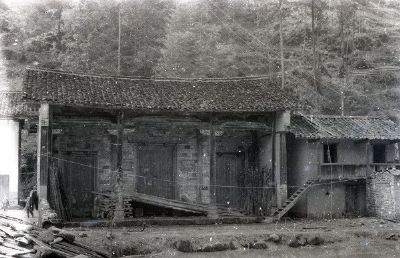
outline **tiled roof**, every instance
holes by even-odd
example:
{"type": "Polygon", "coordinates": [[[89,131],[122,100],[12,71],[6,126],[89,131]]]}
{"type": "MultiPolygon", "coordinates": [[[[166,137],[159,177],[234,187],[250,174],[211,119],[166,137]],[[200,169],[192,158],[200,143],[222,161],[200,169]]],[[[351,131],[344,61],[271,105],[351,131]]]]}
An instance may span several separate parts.
{"type": "Polygon", "coordinates": [[[291,121],[290,132],[294,134],[296,138],[317,139],[354,139],[359,140],[363,139],[378,140],[396,140],[400,139],[400,128],[392,121],[386,118],[374,117],[331,116],[318,115],[308,116],[297,115],[292,117],[291,121]]]}
{"type": "Polygon", "coordinates": [[[0,117],[3,118],[9,118],[19,116],[23,114],[24,110],[24,108],[22,102],[23,93],[14,91],[15,92],[5,91],[0,91],[0,117]]]}
{"type": "Polygon", "coordinates": [[[67,105],[80,105],[96,107],[108,107],[139,110],[182,111],[203,112],[221,112],[225,111],[236,112],[259,112],[294,109],[299,107],[297,100],[287,90],[283,90],[278,86],[270,83],[268,79],[258,78],[214,79],[144,79],[128,77],[117,77],[76,74],[59,71],[28,68],[24,79],[25,100],[67,105]]]}

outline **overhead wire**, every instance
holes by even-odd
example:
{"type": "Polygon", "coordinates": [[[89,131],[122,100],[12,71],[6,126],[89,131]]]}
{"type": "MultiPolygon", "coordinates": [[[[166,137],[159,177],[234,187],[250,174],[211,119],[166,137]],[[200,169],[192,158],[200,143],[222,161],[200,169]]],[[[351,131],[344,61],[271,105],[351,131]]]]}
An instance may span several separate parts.
{"type": "MultiPolygon", "coordinates": [[[[141,178],[156,181],[160,181],[164,182],[171,183],[178,185],[187,186],[208,186],[224,188],[228,188],[249,189],[275,189],[275,187],[263,186],[251,187],[253,186],[245,186],[227,185],[213,184],[215,185],[207,184],[184,183],[183,183],[176,180],[170,180],[150,177],[138,175],[131,175],[129,176],[134,177],[141,178]]],[[[106,169],[77,162],[57,157],[50,155],[46,154],[48,155],[38,155],[38,158],[42,157],[40,156],[46,157],[60,161],[66,162],[72,164],[74,164],[97,170],[110,171],[110,169],[106,169]]],[[[332,182],[328,182],[314,183],[313,186],[322,185],[328,185],[332,183],[337,183],[334,181],[332,182]]],[[[357,180],[357,178],[351,179],[338,179],[338,183],[357,180]]],[[[291,185],[286,187],[290,188],[298,188],[303,186],[305,185],[291,185]]],[[[133,172],[130,170],[123,170],[123,172],[133,172]]],[[[118,171],[114,171],[112,172],[116,172],[118,171]]]]}

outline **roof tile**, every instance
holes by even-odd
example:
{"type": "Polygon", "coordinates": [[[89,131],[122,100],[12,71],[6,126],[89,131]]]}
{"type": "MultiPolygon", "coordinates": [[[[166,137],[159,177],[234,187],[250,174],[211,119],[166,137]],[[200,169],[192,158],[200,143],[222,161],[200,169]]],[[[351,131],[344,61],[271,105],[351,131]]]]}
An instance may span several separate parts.
{"type": "Polygon", "coordinates": [[[159,110],[205,112],[219,112],[223,111],[238,112],[260,112],[295,109],[300,107],[296,98],[287,90],[283,90],[278,86],[271,83],[268,79],[262,78],[214,79],[195,80],[191,79],[142,79],[127,77],[117,77],[75,74],[59,71],[28,68],[24,77],[25,99],[33,101],[46,101],[50,103],[69,105],[87,105],[100,107],[105,106],[138,110],[159,110]]]}
{"type": "Polygon", "coordinates": [[[296,138],[317,139],[353,139],[360,140],[364,139],[377,140],[400,140],[400,128],[392,121],[388,119],[380,117],[364,117],[342,116],[331,116],[317,115],[309,116],[299,115],[297,116],[293,116],[291,121],[290,132],[294,134],[296,138]]]}

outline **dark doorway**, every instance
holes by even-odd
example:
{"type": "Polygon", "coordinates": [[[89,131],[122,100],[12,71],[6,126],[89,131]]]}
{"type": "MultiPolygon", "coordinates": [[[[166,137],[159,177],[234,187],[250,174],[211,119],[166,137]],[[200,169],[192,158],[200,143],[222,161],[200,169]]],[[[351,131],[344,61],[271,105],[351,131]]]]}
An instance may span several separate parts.
{"type": "Polygon", "coordinates": [[[142,145],[138,146],[139,174],[138,182],[137,186],[138,192],[161,197],[172,199],[175,197],[174,190],[175,190],[174,175],[174,167],[175,145],[153,144],[150,145],[142,145]]]}
{"type": "Polygon", "coordinates": [[[93,152],[67,152],[63,153],[63,177],[65,188],[65,192],[68,197],[69,203],[71,207],[71,216],[77,218],[84,218],[91,217],[94,204],[94,196],[92,192],[95,191],[96,179],[96,173],[97,155],[93,152]]]}
{"type": "Polygon", "coordinates": [[[364,216],[365,214],[366,202],[366,184],[365,180],[358,180],[360,181],[345,184],[345,206],[346,216],[355,217],[360,216],[364,216]]]}
{"type": "Polygon", "coordinates": [[[241,152],[233,153],[217,153],[217,158],[216,162],[217,166],[216,173],[216,203],[222,205],[236,208],[240,207],[241,194],[240,189],[236,186],[239,186],[239,181],[240,173],[244,173],[245,154],[241,152]]]}
{"type": "Polygon", "coordinates": [[[373,163],[385,163],[386,161],[386,145],[382,144],[377,144],[373,146],[373,163]]]}

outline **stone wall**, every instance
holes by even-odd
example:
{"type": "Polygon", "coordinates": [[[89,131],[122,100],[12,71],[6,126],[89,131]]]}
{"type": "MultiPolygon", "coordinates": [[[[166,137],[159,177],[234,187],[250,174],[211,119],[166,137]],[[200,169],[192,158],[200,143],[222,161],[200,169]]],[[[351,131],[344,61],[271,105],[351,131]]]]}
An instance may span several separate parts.
{"type": "Polygon", "coordinates": [[[394,219],[394,218],[399,219],[400,217],[400,186],[399,177],[400,171],[396,170],[385,170],[387,171],[373,173],[367,181],[367,209],[368,215],[378,217],[394,219]]]}

